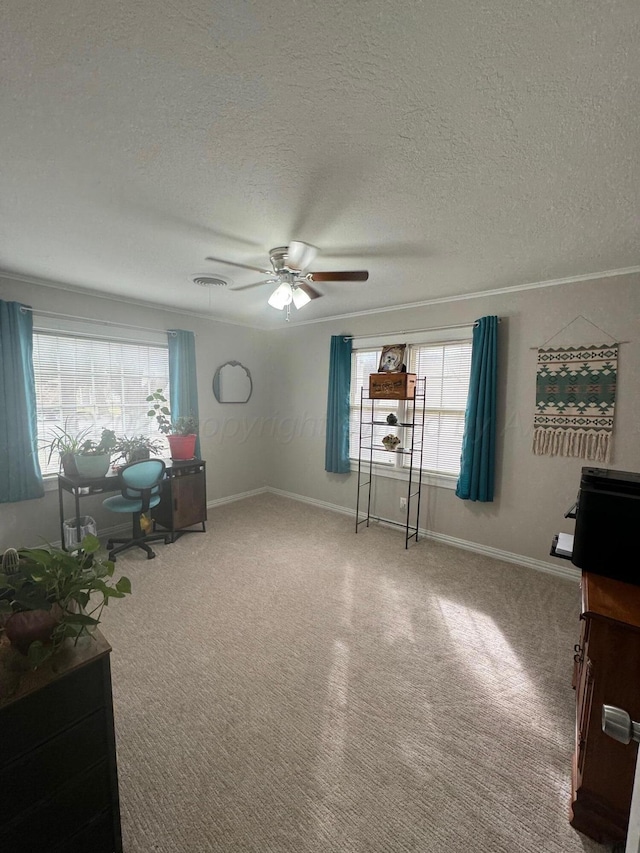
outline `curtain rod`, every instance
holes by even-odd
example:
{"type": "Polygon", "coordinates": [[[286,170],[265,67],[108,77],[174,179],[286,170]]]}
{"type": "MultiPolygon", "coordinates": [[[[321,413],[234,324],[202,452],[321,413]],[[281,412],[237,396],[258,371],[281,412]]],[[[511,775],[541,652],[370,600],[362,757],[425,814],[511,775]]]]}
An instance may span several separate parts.
{"type": "MultiPolygon", "coordinates": [[[[394,335],[415,334],[427,332],[450,330],[464,328],[471,326],[478,327],[478,320],[471,323],[467,323],[447,325],[438,327],[433,327],[425,329],[418,329],[366,334],[367,335],[349,336],[345,336],[343,340],[354,340],[365,339],[375,337],[394,335]]],[[[501,318],[498,316],[498,323],[501,323],[501,318]]]]}
{"type": "Polygon", "coordinates": [[[98,320],[92,318],[70,315],[66,313],[55,312],[43,310],[35,310],[31,307],[22,305],[19,310],[23,313],[29,311],[33,314],[39,316],[45,316],[58,317],[73,320],[95,323],[143,331],[162,332],[166,332],[173,336],[177,335],[175,331],[127,324],[113,321],[103,320],[98,320]]]}

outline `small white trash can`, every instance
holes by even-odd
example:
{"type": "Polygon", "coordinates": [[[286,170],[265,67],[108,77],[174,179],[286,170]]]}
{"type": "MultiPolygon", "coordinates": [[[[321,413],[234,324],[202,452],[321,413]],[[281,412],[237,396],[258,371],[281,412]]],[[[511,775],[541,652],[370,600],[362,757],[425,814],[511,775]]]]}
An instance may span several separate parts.
{"type": "Polygon", "coordinates": [[[78,540],[77,522],[77,518],[68,519],[63,522],[64,538],[64,545],[66,549],[74,548],[85,536],[89,534],[97,535],[97,529],[95,520],[89,516],[81,516],[79,520],[80,522],[80,540],[78,540]]]}

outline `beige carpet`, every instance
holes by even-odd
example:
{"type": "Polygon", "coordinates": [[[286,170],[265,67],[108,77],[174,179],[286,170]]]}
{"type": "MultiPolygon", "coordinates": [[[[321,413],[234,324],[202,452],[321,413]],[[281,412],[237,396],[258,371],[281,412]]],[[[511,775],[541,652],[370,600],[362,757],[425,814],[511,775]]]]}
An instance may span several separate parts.
{"type": "Polygon", "coordinates": [[[570,684],[573,648],[578,636],[579,587],[568,581],[424,540],[405,551],[403,533],[377,526],[354,533],[352,518],[265,494],[211,511],[207,534],[191,533],[169,546],[158,544],[153,562],[137,551],[118,558],[117,569],[132,579],[134,594],[105,613],[104,632],[111,643],[125,853],[206,853],[210,851],[270,853],[432,853],[580,853],[606,850],[572,830],[567,821],[575,700],[570,684]]]}

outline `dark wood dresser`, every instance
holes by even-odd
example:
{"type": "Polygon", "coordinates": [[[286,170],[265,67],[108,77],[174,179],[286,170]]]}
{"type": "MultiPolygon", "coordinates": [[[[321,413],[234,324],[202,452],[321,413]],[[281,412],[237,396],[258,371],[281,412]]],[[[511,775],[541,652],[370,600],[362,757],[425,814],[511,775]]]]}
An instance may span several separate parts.
{"type": "Polygon", "coordinates": [[[623,842],[626,838],[638,747],[636,743],[625,745],[614,740],[602,731],[602,704],[618,706],[628,712],[634,720],[640,719],[640,587],[597,574],[583,572],[581,582],[582,599],[580,640],[576,647],[573,681],[577,703],[576,740],[572,771],[572,796],[570,822],[574,828],[601,843],[623,842]]]}
{"type": "Polygon", "coordinates": [[[109,655],[112,650],[101,634],[97,633],[95,641],[86,640],[82,646],[66,648],[36,671],[25,669],[24,661],[9,647],[5,636],[0,644],[0,850],[16,853],[122,853],[122,848],[109,655]]]}

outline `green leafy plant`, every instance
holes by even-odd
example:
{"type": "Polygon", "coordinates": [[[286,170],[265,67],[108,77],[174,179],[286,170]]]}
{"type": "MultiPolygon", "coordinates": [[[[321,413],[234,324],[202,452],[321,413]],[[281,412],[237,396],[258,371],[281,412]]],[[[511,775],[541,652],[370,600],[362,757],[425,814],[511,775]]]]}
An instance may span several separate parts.
{"type": "Polygon", "coordinates": [[[123,460],[127,463],[149,458],[151,455],[160,453],[164,450],[164,446],[161,440],[154,439],[148,436],[140,435],[131,437],[124,436],[118,439],[112,451],[119,454],[113,461],[123,460]]]}
{"type": "Polygon", "coordinates": [[[158,389],[145,398],[151,405],[147,413],[150,418],[155,418],[160,432],[166,435],[190,435],[198,432],[198,420],[193,413],[187,416],[181,416],[175,419],[172,418],[169,406],[169,402],[163,393],[162,389],[158,389]]]}
{"type": "Polygon", "coordinates": [[[116,434],[113,430],[105,428],[102,431],[99,443],[92,439],[88,439],[81,443],[80,447],[75,454],[86,456],[95,456],[109,454],[115,449],[117,442],[116,434]]]}
{"type": "MultiPolygon", "coordinates": [[[[69,552],[50,546],[43,548],[24,548],[18,550],[18,568],[11,573],[0,574],[0,614],[7,617],[30,611],[49,611],[54,618],[50,642],[46,643],[36,639],[28,646],[28,660],[35,669],[57,651],[66,639],[72,639],[75,645],[82,636],[90,636],[99,624],[103,609],[114,598],[122,598],[131,592],[131,583],[124,575],[113,584],[114,563],[99,556],[100,544],[96,536],[86,535],[77,550],[69,552]]],[[[5,630],[9,636],[9,619],[4,618],[5,630]]]]}
{"type": "Polygon", "coordinates": [[[76,433],[70,431],[68,425],[68,420],[65,420],[64,426],[56,425],[51,429],[52,435],[48,440],[40,442],[40,448],[44,450],[48,450],[47,464],[50,464],[55,453],[58,453],[60,457],[60,464],[63,465],[66,458],[71,457],[74,453],[78,453],[87,439],[91,428],[86,428],[76,433]]]}

